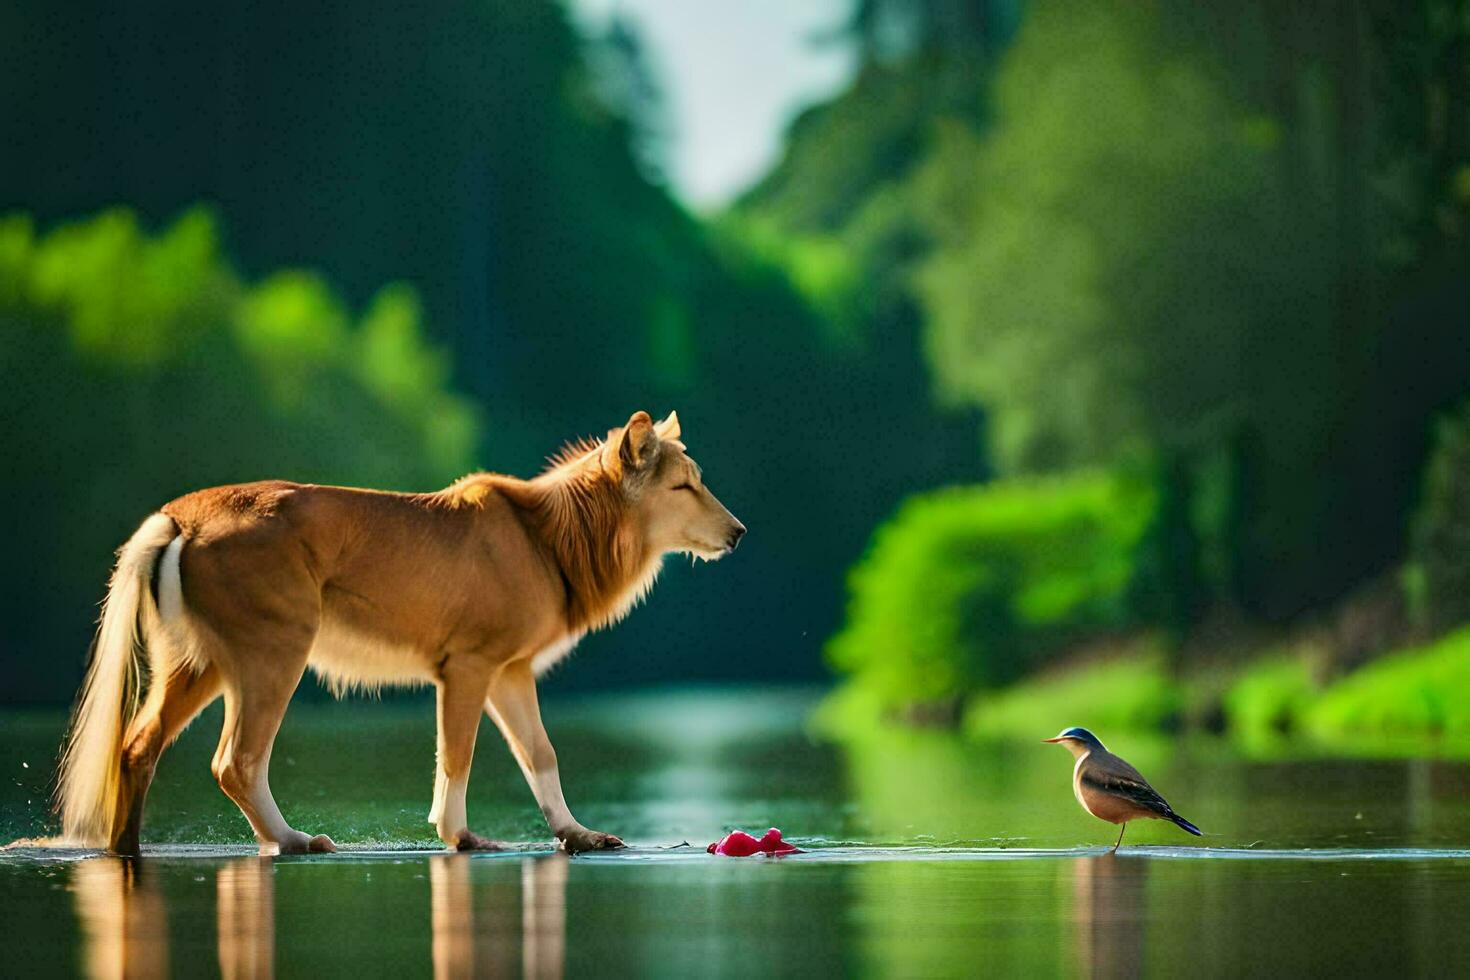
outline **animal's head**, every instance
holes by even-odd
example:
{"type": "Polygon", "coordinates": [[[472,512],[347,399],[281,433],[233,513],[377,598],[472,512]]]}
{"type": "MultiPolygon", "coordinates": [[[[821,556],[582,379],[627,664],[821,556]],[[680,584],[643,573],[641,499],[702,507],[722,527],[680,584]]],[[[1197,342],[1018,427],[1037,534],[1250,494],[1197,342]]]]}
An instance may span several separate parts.
{"type": "Polygon", "coordinates": [[[729,512],[704,483],[701,469],[686,452],[676,412],[656,424],[645,411],[634,412],[625,426],[610,431],[601,451],[602,470],[616,480],[644,535],[645,548],[654,553],[682,552],[712,561],[734,550],[747,528],[729,512]]]}
{"type": "Polygon", "coordinates": [[[1097,737],[1087,729],[1079,727],[1071,727],[1064,730],[1056,737],[1041,740],[1047,743],[1060,743],[1070,750],[1075,757],[1096,749],[1102,749],[1103,745],[1097,737]]]}

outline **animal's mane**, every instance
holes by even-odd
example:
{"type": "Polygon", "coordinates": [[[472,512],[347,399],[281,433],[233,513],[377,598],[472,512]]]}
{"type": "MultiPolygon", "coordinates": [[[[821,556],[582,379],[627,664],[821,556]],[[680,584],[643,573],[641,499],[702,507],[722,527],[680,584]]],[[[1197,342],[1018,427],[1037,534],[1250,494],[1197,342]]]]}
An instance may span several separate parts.
{"type": "Polygon", "coordinates": [[[433,504],[454,509],[460,509],[469,507],[482,508],[497,478],[496,474],[483,471],[477,471],[462,477],[438,493],[425,495],[433,504]]]}
{"type": "Polygon", "coordinates": [[[631,524],[627,501],[616,479],[597,462],[605,441],[582,438],[568,443],[548,461],[549,467],[532,480],[493,477],[487,482],[522,511],[561,576],[567,595],[568,628],[576,634],[605,627],[619,620],[647,593],[662,562],[644,552],[642,539],[631,524]]]}
{"type": "Polygon", "coordinates": [[[649,591],[661,565],[660,556],[645,554],[642,541],[628,522],[627,502],[616,482],[600,465],[594,465],[606,441],[586,437],[566,442],[554,455],[547,457],[547,467],[531,481],[481,472],[467,475],[434,496],[452,508],[481,508],[492,492],[500,494],[523,511],[560,574],[567,591],[568,627],[576,634],[608,626],[625,616],[649,591]]]}
{"type": "Polygon", "coordinates": [[[546,466],[542,473],[548,473],[562,467],[580,462],[595,451],[600,451],[606,441],[588,436],[583,436],[566,442],[554,453],[546,458],[546,466]]]}
{"type": "MultiPolygon", "coordinates": [[[[499,474],[486,471],[477,471],[465,475],[437,493],[427,495],[437,503],[455,509],[466,507],[482,507],[492,488],[505,482],[507,478],[499,474]]],[[[552,455],[545,457],[546,463],[538,477],[544,478],[561,470],[568,470],[587,460],[591,455],[601,450],[606,441],[584,436],[566,442],[552,455]]]]}

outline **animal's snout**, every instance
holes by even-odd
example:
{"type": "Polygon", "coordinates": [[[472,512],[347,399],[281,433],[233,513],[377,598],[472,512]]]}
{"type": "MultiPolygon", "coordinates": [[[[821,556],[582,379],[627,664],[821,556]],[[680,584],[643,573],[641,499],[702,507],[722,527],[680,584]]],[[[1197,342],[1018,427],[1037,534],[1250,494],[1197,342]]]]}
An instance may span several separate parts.
{"type": "Polygon", "coordinates": [[[738,545],[741,539],[745,534],[747,529],[744,525],[737,522],[735,526],[730,533],[727,540],[727,547],[733,551],[738,545]]]}

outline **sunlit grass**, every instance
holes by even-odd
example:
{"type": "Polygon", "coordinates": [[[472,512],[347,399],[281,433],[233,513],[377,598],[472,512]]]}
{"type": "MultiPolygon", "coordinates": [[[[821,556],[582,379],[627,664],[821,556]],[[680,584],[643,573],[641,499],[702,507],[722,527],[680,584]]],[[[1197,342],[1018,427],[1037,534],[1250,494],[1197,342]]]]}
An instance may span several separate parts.
{"type": "MultiPolygon", "coordinates": [[[[1323,689],[1313,647],[1277,648],[1243,666],[1224,668],[1206,675],[1173,673],[1158,639],[1142,639],[1115,655],[1073,662],[999,690],[976,695],[966,703],[959,722],[964,735],[974,740],[1030,740],[1075,724],[1105,732],[1148,733],[1200,727],[1201,719],[1212,714],[1221,721],[1231,749],[1248,757],[1263,759],[1347,757],[1369,758],[1470,757],[1470,706],[1462,693],[1470,690],[1470,632],[1469,628],[1424,647],[1401,651],[1371,663],[1323,689]]],[[[884,712],[881,695],[854,681],[836,690],[814,712],[809,726],[815,734],[845,742],[891,738],[904,719],[884,712]]]]}
{"type": "Polygon", "coordinates": [[[1074,724],[1099,730],[1149,730],[1167,727],[1177,716],[1181,701],[1181,688],[1170,676],[1162,653],[1153,642],[1144,641],[1133,652],[1028,680],[998,693],[976,697],[965,716],[965,730],[974,736],[997,737],[1024,735],[1048,736],[1074,724]]]}
{"type": "Polygon", "coordinates": [[[1237,675],[1223,695],[1222,705],[1229,728],[1237,734],[1257,738],[1286,734],[1295,726],[1301,713],[1317,694],[1319,687],[1314,678],[1311,664],[1301,654],[1269,654],[1254,662],[1237,675]]]}
{"type": "Polygon", "coordinates": [[[1302,715],[1306,729],[1319,738],[1336,738],[1349,735],[1392,737],[1409,735],[1447,738],[1453,741],[1470,741],[1470,627],[1446,636],[1427,646],[1400,651],[1363,667],[1324,692],[1302,715]]]}

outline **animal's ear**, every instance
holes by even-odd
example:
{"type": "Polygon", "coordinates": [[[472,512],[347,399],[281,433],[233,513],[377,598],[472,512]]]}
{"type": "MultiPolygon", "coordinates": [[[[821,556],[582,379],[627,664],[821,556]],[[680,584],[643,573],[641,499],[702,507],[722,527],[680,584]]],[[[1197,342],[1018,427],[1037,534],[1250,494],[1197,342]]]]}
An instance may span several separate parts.
{"type": "Polygon", "coordinates": [[[676,411],[671,411],[667,417],[656,424],[655,430],[660,438],[667,440],[680,438],[681,430],[676,411]]]}
{"type": "Polygon", "coordinates": [[[655,430],[651,417],[644,411],[633,413],[625,427],[610,431],[604,452],[603,462],[608,469],[620,475],[636,472],[650,465],[656,458],[659,446],[659,437],[655,430]]]}

